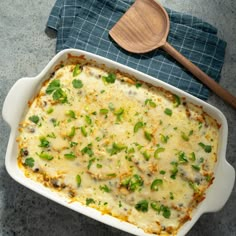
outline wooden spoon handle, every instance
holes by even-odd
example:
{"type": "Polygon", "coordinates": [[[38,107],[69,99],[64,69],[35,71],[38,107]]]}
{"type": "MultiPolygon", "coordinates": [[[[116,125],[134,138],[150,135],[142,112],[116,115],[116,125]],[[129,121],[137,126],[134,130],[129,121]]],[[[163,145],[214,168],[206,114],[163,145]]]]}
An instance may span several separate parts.
{"type": "Polygon", "coordinates": [[[181,64],[194,75],[203,83],[209,88],[216,94],[220,97],[225,101],[235,108],[236,108],[236,97],[231,94],[225,89],[222,87],[205,73],[198,67],[191,62],[180,53],[167,42],[161,47],[165,50],[165,51],[175,59],[181,64]]]}

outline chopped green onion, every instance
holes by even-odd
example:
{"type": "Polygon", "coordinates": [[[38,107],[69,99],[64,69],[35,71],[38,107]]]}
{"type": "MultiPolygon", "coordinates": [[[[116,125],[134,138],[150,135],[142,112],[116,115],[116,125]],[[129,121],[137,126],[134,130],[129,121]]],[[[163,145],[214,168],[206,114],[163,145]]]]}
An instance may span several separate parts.
{"type": "Polygon", "coordinates": [[[92,123],[92,119],[87,115],[86,114],[85,119],[86,123],[89,125],[93,124],[92,123]]]}
{"type": "Polygon", "coordinates": [[[178,172],[178,164],[179,163],[175,162],[170,163],[174,166],[173,167],[171,170],[171,176],[169,176],[173,179],[176,179],[176,176],[178,172]]]}
{"type": "Polygon", "coordinates": [[[155,102],[152,101],[152,99],[146,99],[145,101],[145,105],[148,105],[154,108],[157,106],[155,102]]]}
{"type": "Polygon", "coordinates": [[[72,110],[70,110],[66,112],[66,115],[70,117],[71,118],[76,119],[75,112],[72,110]]]}
{"type": "Polygon", "coordinates": [[[169,116],[172,116],[172,110],[168,108],[167,107],[164,111],[165,114],[169,116]]]}
{"type": "Polygon", "coordinates": [[[163,180],[161,179],[156,179],[152,182],[151,186],[151,190],[158,191],[159,190],[159,186],[163,184],[163,180]]]}
{"type": "Polygon", "coordinates": [[[91,166],[96,159],[94,158],[93,158],[89,160],[88,164],[87,169],[90,169],[91,166]]]}
{"type": "Polygon", "coordinates": [[[189,141],[189,137],[183,132],[181,134],[181,138],[185,141],[189,141]]]}
{"type": "Polygon", "coordinates": [[[87,138],[87,132],[85,127],[83,125],[81,128],[81,132],[85,138],[86,136],[87,138]]]}
{"type": "Polygon", "coordinates": [[[161,142],[166,143],[168,142],[169,136],[167,136],[169,135],[165,136],[162,134],[160,134],[160,136],[161,142]]]}
{"type": "Polygon", "coordinates": [[[79,175],[77,175],[76,178],[77,187],[80,187],[81,183],[81,176],[79,175]]]}
{"type": "Polygon", "coordinates": [[[111,148],[107,149],[107,152],[110,153],[111,156],[116,154],[127,148],[128,147],[124,145],[119,143],[113,143],[111,148]]]}
{"type": "Polygon", "coordinates": [[[151,141],[152,138],[152,134],[146,131],[144,131],[145,137],[148,141],[151,141]]]}
{"type": "Polygon", "coordinates": [[[107,114],[109,110],[107,109],[100,109],[100,114],[106,115],[107,114]]]}
{"type": "Polygon", "coordinates": [[[37,153],[38,156],[42,159],[48,160],[49,161],[53,159],[53,156],[48,153],[44,152],[42,152],[39,154],[37,153]]]}
{"type": "Polygon", "coordinates": [[[146,161],[148,161],[151,157],[151,155],[146,152],[148,151],[144,151],[142,154],[146,161]]]}
{"type": "Polygon", "coordinates": [[[175,94],[172,96],[174,97],[174,101],[173,105],[174,107],[178,107],[181,103],[181,101],[180,97],[175,94]]]}
{"type": "Polygon", "coordinates": [[[179,152],[178,155],[179,162],[180,164],[184,164],[188,162],[187,158],[184,152],[179,152]]]}
{"type": "Polygon", "coordinates": [[[77,76],[78,75],[82,72],[81,67],[78,63],[74,68],[73,71],[73,77],[77,76]]]}
{"type": "Polygon", "coordinates": [[[143,127],[144,127],[144,123],[140,121],[136,123],[134,127],[134,133],[138,132],[139,129],[143,127]]]}
{"type": "Polygon", "coordinates": [[[27,157],[29,158],[26,158],[24,164],[27,166],[32,168],[34,165],[35,160],[31,157],[27,157]]]}
{"type": "Polygon", "coordinates": [[[68,133],[68,137],[72,138],[73,137],[75,136],[76,127],[75,129],[74,125],[71,129],[69,135],[68,133]]]}
{"type": "Polygon", "coordinates": [[[194,170],[199,171],[200,171],[200,167],[196,165],[191,165],[194,170]]]}
{"type": "Polygon", "coordinates": [[[210,153],[212,150],[212,146],[208,145],[206,145],[200,142],[201,143],[198,143],[199,146],[203,148],[206,153],[210,153]]]}
{"type": "Polygon", "coordinates": [[[54,110],[52,107],[50,108],[46,111],[48,113],[46,114],[51,114],[54,110]]]}
{"type": "Polygon", "coordinates": [[[156,149],[154,153],[154,156],[157,160],[159,158],[158,154],[165,151],[165,148],[160,147],[156,149]]]}
{"type": "Polygon", "coordinates": [[[71,152],[71,153],[64,154],[64,157],[68,159],[75,159],[76,157],[76,155],[75,154],[71,152]]]}
{"type": "Polygon", "coordinates": [[[195,161],[196,159],[195,153],[193,152],[191,153],[190,154],[190,159],[191,161],[195,161]]]}

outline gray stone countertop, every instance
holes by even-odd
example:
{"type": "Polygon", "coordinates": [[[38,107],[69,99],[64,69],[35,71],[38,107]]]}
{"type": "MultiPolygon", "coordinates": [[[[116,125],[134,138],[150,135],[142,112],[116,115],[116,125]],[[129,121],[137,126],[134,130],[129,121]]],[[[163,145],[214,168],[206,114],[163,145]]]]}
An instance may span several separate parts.
{"type": "MultiPolygon", "coordinates": [[[[71,236],[75,235],[86,236],[112,235],[117,236],[128,236],[129,234],[105,225],[64,207],[45,198],[27,189],[11,179],[6,171],[4,163],[5,155],[10,129],[0,116],[0,235],[39,236],[43,235],[48,236],[71,236]]],[[[5,1],[1,0],[0,9],[0,105],[1,109],[3,102],[12,85],[20,78],[26,76],[35,76],[42,70],[55,53],[55,47],[56,39],[50,36],[45,33],[45,27],[49,13],[54,3],[54,0],[36,0],[32,1],[24,0],[11,0],[5,1]]],[[[223,1],[219,0],[180,0],[176,1],[172,0],[161,0],[164,6],[180,11],[192,14],[205,20],[217,27],[219,31],[219,36],[228,43],[226,52],[225,63],[222,72],[222,78],[220,84],[236,96],[236,0],[227,0],[223,1]]],[[[188,234],[188,236],[236,236],[236,188],[234,187],[232,194],[223,209],[218,212],[206,214],[202,216],[188,234]]],[[[225,115],[228,121],[229,131],[227,153],[227,160],[236,168],[236,111],[213,94],[207,101],[221,110],[225,115]]]]}

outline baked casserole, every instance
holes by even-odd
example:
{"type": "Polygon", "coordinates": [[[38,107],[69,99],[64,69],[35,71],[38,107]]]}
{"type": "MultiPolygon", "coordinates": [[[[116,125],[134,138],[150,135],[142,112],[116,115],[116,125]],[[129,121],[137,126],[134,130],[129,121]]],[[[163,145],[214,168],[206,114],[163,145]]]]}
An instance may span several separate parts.
{"type": "Polygon", "coordinates": [[[161,87],[156,87],[138,80],[132,76],[114,69],[107,68],[92,61],[88,61],[82,56],[76,57],[70,55],[66,61],[60,63],[52,74],[42,85],[36,97],[29,102],[29,108],[19,126],[18,147],[18,164],[26,176],[67,197],[70,202],[77,201],[84,205],[95,208],[104,214],[108,214],[137,226],[146,232],[161,235],[176,235],[180,227],[187,221],[191,219],[192,214],[198,205],[205,197],[206,191],[214,180],[214,170],[217,159],[217,152],[220,124],[200,107],[186,101],[186,99],[170,92],[161,87]]]}

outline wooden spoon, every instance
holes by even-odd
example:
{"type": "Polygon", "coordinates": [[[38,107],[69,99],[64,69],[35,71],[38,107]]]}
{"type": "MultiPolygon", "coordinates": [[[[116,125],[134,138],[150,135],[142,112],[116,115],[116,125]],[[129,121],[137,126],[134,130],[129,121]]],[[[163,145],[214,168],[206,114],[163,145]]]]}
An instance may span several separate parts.
{"type": "Polygon", "coordinates": [[[160,47],[166,51],[170,55],[174,58],[195,76],[203,83],[207,86],[216,94],[224,100],[235,108],[236,108],[236,97],[231,94],[211,78],[199,68],[191,62],[181,54],[167,42],[167,38],[169,31],[170,24],[168,15],[164,8],[155,1],[153,0],[136,0],[135,2],[114,26],[109,32],[110,36],[116,41],[119,46],[130,52],[137,53],[145,53],[153,50],[160,47]]]}

